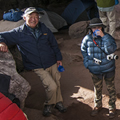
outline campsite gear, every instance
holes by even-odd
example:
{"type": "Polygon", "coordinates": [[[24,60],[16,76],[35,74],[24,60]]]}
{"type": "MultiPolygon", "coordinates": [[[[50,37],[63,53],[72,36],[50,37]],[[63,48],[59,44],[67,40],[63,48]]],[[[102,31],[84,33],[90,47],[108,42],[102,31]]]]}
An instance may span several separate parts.
{"type": "Polygon", "coordinates": [[[60,65],[59,64],[58,71],[61,72],[65,71],[64,67],[60,65]]]}
{"type": "Polygon", "coordinates": [[[97,5],[95,1],[93,0],[72,0],[74,1],[70,2],[70,4],[66,7],[61,16],[66,20],[69,25],[70,25],[77,22],[82,21],[88,21],[88,20],[93,18],[95,17],[99,17],[97,5]]]}
{"type": "Polygon", "coordinates": [[[22,19],[23,11],[21,11],[21,10],[17,8],[18,9],[11,9],[6,13],[3,14],[3,20],[13,21],[16,22],[22,19]]]}
{"type": "Polygon", "coordinates": [[[96,27],[99,26],[105,28],[106,27],[99,18],[93,18],[90,22],[89,26],[87,27],[90,28],[96,27]]]}
{"type": "Polygon", "coordinates": [[[37,8],[37,9],[39,12],[43,12],[45,14],[41,16],[43,17],[40,18],[40,21],[44,23],[51,31],[55,33],[56,32],[58,32],[58,30],[63,28],[67,26],[67,23],[65,19],[56,13],[48,10],[45,10],[41,8],[37,8]]]}
{"type": "Polygon", "coordinates": [[[0,120],[27,120],[27,119],[21,109],[14,103],[12,103],[12,101],[8,98],[5,96],[0,92],[0,120]]]}
{"type": "Polygon", "coordinates": [[[12,102],[17,104],[19,108],[20,106],[20,102],[18,98],[17,99],[15,95],[8,92],[10,81],[11,77],[8,75],[4,74],[0,74],[0,92],[10,99],[12,102]]]}
{"type": "MultiPolygon", "coordinates": [[[[43,17],[40,18],[40,22],[44,23],[53,33],[60,31],[58,30],[61,29],[67,26],[67,24],[66,20],[56,13],[51,11],[40,9],[42,8],[37,8],[37,10],[42,12],[45,14],[41,16],[43,17]]],[[[4,21],[0,21],[0,27],[1,25],[0,29],[0,32],[7,31],[17,27],[23,24],[24,24],[25,21],[23,19],[21,20],[17,21],[19,22],[4,21]],[[3,27],[7,25],[9,27],[3,27]]]]}

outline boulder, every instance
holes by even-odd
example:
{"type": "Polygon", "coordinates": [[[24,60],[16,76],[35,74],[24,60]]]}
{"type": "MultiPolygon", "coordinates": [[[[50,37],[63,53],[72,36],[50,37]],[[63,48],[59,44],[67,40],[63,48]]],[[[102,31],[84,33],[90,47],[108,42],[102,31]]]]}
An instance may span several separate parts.
{"type": "Polygon", "coordinates": [[[70,26],[69,29],[69,36],[74,39],[75,38],[79,38],[85,36],[88,30],[87,29],[89,22],[87,21],[81,21],[76,23],[75,23],[70,26]]]}
{"type": "Polygon", "coordinates": [[[0,74],[5,74],[11,76],[11,78],[9,88],[9,93],[10,93],[14,94],[18,99],[19,97],[20,102],[20,106],[22,110],[24,108],[25,100],[27,96],[29,91],[30,91],[31,87],[27,81],[20,75],[18,73],[16,70],[16,67],[15,62],[11,53],[9,52],[7,52],[3,53],[5,52],[0,52],[0,74]]]}
{"type": "Polygon", "coordinates": [[[12,54],[16,64],[16,69],[19,74],[21,72],[24,71],[24,67],[22,59],[22,56],[20,52],[17,47],[17,45],[11,45],[13,46],[9,46],[9,49],[11,53],[12,54]]]}

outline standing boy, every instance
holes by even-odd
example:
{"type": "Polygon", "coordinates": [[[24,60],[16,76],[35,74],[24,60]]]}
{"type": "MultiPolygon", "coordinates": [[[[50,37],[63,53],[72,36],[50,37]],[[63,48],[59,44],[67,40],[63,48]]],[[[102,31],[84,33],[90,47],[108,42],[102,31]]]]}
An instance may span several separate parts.
{"type": "Polygon", "coordinates": [[[89,27],[88,27],[90,30],[90,34],[86,35],[83,40],[81,46],[81,50],[84,60],[84,65],[90,72],[91,73],[94,86],[95,98],[94,100],[95,106],[92,112],[91,111],[91,116],[94,116],[98,114],[98,113],[102,108],[102,96],[103,78],[105,80],[110,99],[109,100],[109,118],[113,118],[115,114],[116,106],[115,104],[116,100],[116,92],[114,83],[115,71],[115,57],[113,53],[114,53],[117,47],[115,41],[112,36],[104,32],[104,28],[106,27],[99,18],[93,18],[90,22],[89,27]]]}

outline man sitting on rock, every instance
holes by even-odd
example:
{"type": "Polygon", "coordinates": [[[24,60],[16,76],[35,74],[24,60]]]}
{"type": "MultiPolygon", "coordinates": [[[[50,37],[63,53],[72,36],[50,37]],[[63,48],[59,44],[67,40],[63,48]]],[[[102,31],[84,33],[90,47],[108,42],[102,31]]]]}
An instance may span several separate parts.
{"type": "Polygon", "coordinates": [[[45,89],[46,95],[46,100],[44,104],[44,108],[43,113],[44,116],[49,116],[51,113],[51,108],[52,108],[54,104],[56,109],[57,108],[60,112],[65,112],[66,110],[63,105],[63,99],[61,94],[60,83],[60,79],[61,75],[58,71],[58,69],[57,69],[59,65],[62,65],[62,56],[57,44],[57,42],[51,31],[42,23],[39,20],[40,16],[40,12],[39,12],[33,7],[28,7],[30,8],[26,9],[23,15],[23,19],[25,20],[25,24],[22,25],[10,31],[0,33],[0,51],[7,52],[8,50],[8,45],[12,45],[17,44],[22,56],[23,62],[25,69],[34,71],[40,78],[45,89]]]}

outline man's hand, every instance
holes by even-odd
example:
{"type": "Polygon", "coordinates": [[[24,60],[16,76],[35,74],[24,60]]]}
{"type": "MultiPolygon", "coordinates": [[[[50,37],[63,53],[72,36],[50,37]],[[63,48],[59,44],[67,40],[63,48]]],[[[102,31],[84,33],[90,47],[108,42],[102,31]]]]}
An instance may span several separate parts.
{"type": "Polygon", "coordinates": [[[58,68],[60,64],[62,67],[62,61],[57,61],[57,64],[58,68]]]}
{"type": "Polygon", "coordinates": [[[4,52],[8,52],[8,48],[6,44],[3,42],[1,42],[0,45],[0,51],[4,52]]]}

